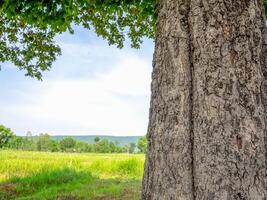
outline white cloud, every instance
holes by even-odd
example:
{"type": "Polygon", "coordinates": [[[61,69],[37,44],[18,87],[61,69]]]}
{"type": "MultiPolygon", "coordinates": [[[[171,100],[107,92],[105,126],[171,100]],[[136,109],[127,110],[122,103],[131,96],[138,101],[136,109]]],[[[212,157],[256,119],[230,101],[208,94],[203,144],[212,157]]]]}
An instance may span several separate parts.
{"type": "Polygon", "coordinates": [[[109,74],[101,79],[100,82],[108,88],[112,92],[124,95],[130,95],[134,96],[143,95],[148,95],[149,89],[150,79],[150,75],[151,71],[149,63],[147,63],[137,57],[132,55],[129,55],[120,60],[120,62],[114,70],[109,73],[109,74]]]}
{"type": "MultiPolygon", "coordinates": [[[[10,103],[6,102],[0,102],[2,113],[0,116],[1,121],[14,129],[16,133],[24,134],[28,129],[35,133],[46,132],[53,134],[100,134],[123,135],[140,135],[145,134],[148,118],[149,93],[151,66],[150,62],[132,53],[126,51],[114,53],[115,60],[110,69],[103,72],[99,72],[92,78],[73,78],[69,79],[63,78],[51,78],[46,81],[39,83],[30,89],[25,87],[24,96],[28,96],[27,100],[10,103]]],[[[83,46],[72,46],[68,45],[62,48],[70,50],[65,54],[65,58],[72,53],[72,57],[64,61],[82,59],[85,65],[88,50],[83,46]],[[82,54],[77,53],[77,48],[80,48],[82,54]]],[[[102,50],[101,55],[103,60],[108,57],[108,59],[112,58],[112,53],[106,50],[107,55],[102,50]]],[[[96,53],[91,51],[92,58],[96,59],[96,53]]],[[[68,73],[75,69],[67,70],[68,73]]],[[[110,63],[105,62],[107,66],[110,63]]]]}

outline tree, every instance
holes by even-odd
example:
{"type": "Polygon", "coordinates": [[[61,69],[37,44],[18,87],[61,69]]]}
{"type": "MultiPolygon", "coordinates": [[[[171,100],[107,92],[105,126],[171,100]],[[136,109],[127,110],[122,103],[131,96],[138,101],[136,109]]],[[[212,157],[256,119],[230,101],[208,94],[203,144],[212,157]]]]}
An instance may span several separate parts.
{"type": "Polygon", "coordinates": [[[61,151],[70,152],[74,151],[75,145],[76,145],[76,141],[71,137],[67,137],[63,139],[59,142],[59,143],[61,151]]]}
{"type": "Polygon", "coordinates": [[[131,0],[124,1],[108,0],[104,1],[98,0],[91,1],[85,0],[70,0],[62,1],[56,0],[40,1],[36,0],[32,1],[24,0],[18,1],[0,1],[0,62],[10,61],[21,70],[25,70],[27,75],[41,80],[42,76],[42,72],[50,69],[57,56],[61,54],[59,46],[55,44],[54,39],[56,35],[68,30],[70,33],[74,32],[71,26],[74,24],[79,24],[88,29],[94,28],[96,34],[108,40],[109,44],[117,45],[121,49],[126,36],[132,41],[132,46],[138,48],[140,45],[142,37],[152,38],[154,35],[155,19],[154,8],[155,0],[139,0],[135,1],[131,0]]]}
{"type": "Polygon", "coordinates": [[[18,149],[16,150],[21,149],[22,149],[24,143],[24,139],[22,137],[14,136],[9,140],[9,141],[7,145],[6,145],[7,147],[13,149],[18,149]]]}
{"type": "Polygon", "coordinates": [[[76,142],[75,146],[75,150],[78,152],[92,152],[92,148],[91,145],[88,144],[88,143],[81,141],[77,141],[79,142],[76,142]]]}
{"type": "Polygon", "coordinates": [[[137,144],[137,147],[141,153],[146,153],[147,151],[147,141],[146,137],[140,137],[137,144]]]}
{"type": "Polygon", "coordinates": [[[48,69],[59,51],[53,40],[54,35],[71,28],[72,22],[82,24],[86,27],[93,26],[98,34],[108,40],[110,44],[116,44],[121,48],[125,37],[124,32],[129,30],[128,34],[134,47],[138,47],[143,36],[154,37],[155,29],[155,51],[153,64],[151,104],[148,134],[148,149],[143,182],[142,199],[266,199],[266,140],[267,78],[267,44],[266,25],[264,19],[264,6],[267,7],[267,1],[237,0],[215,0],[211,1],[201,0],[192,1],[188,0],[134,0],[116,1],[112,0],[102,1],[64,1],[64,5],[58,1],[4,1],[1,11],[2,21],[0,30],[11,37],[1,37],[1,61],[10,61],[14,63],[21,69],[27,69],[27,74],[41,79],[41,72],[48,69]],[[18,49],[21,45],[24,49],[18,49]]]}
{"type": "Polygon", "coordinates": [[[29,130],[26,134],[26,139],[30,141],[33,141],[33,137],[31,132],[29,130]]]}
{"type": "Polygon", "coordinates": [[[110,153],[114,153],[117,152],[118,147],[116,145],[114,142],[109,142],[109,145],[110,153]]]}
{"type": "Polygon", "coordinates": [[[0,125],[0,148],[6,147],[10,141],[14,136],[14,134],[11,130],[11,129],[8,128],[3,125],[0,125]]]}
{"type": "Polygon", "coordinates": [[[95,144],[95,151],[101,153],[109,153],[110,151],[109,141],[107,139],[103,139],[101,140],[95,144]]]}
{"type": "Polygon", "coordinates": [[[49,151],[54,152],[58,152],[59,150],[59,143],[56,141],[51,139],[49,147],[49,151]]]}
{"type": "Polygon", "coordinates": [[[130,143],[129,146],[129,153],[134,153],[136,148],[136,144],[134,143],[130,143]]]}
{"type": "Polygon", "coordinates": [[[122,153],[129,153],[129,145],[124,145],[122,148],[122,153]]]}
{"type": "Polygon", "coordinates": [[[267,101],[265,97],[266,92],[267,42],[266,28],[262,1],[244,1],[238,0],[210,1],[167,0],[159,2],[156,39],[153,70],[150,118],[148,133],[148,151],[143,182],[142,199],[263,199],[267,198],[266,181],[266,147],[265,143],[266,111],[263,106],[267,101]]]}
{"type": "Polygon", "coordinates": [[[55,145],[52,139],[51,139],[49,134],[45,133],[46,134],[40,134],[37,139],[37,150],[40,151],[55,151],[55,145]]]}
{"type": "Polygon", "coordinates": [[[96,143],[100,141],[100,138],[99,137],[95,137],[94,140],[95,144],[96,143]]]}

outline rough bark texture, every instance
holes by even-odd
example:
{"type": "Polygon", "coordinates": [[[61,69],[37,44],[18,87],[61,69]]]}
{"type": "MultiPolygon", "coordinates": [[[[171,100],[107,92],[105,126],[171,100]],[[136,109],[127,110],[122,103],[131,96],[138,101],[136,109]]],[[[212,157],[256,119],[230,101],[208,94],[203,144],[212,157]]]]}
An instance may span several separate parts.
{"type": "Polygon", "coordinates": [[[147,154],[143,184],[142,199],[154,199],[191,200],[196,199],[211,200],[221,199],[254,200],[267,199],[266,176],[266,138],[267,74],[267,43],[262,0],[160,0],[158,4],[158,17],[155,50],[153,65],[151,106],[148,133],[149,150],[147,154]]]}
{"type": "Polygon", "coordinates": [[[176,1],[162,0],[159,6],[159,11],[156,42],[153,66],[154,68],[152,76],[152,93],[150,113],[150,121],[148,133],[149,147],[146,163],[146,170],[143,183],[143,199],[174,199],[179,192],[180,198],[187,200],[193,199],[192,155],[192,139],[190,134],[192,131],[191,116],[192,112],[191,107],[191,85],[192,81],[190,67],[190,45],[188,21],[188,16],[189,4],[188,0],[180,0],[178,7],[176,1]]]}
{"type": "Polygon", "coordinates": [[[263,39],[263,15],[261,5],[262,1],[237,0],[225,1],[206,1],[195,0],[192,4],[192,14],[191,19],[194,51],[193,55],[194,73],[193,110],[194,122],[194,149],[196,153],[194,162],[195,170],[196,199],[265,199],[266,195],[266,182],[265,127],[265,115],[263,103],[261,97],[261,85],[264,81],[261,58],[263,39]]]}

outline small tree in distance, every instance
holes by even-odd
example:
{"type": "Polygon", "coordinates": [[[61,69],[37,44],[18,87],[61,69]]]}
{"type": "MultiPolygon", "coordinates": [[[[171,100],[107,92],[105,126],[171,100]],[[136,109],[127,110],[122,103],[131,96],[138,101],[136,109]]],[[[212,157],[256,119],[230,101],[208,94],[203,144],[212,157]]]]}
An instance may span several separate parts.
{"type": "Polygon", "coordinates": [[[134,153],[136,148],[136,144],[134,143],[130,143],[129,146],[129,153],[134,153]]]}
{"type": "MultiPolygon", "coordinates": [[[[37,144],[37,150],[40,151],[55,151],[55,143],[51,138],[49,134],[45,133],[46,134],[40,134],[38,137],[37,142],[36,146],[37,144]]],[[[32,142],[32,141],[27,139],[28,143],[31,144],[32,142]]]]}
{"type": "Polygon", "coordinates": [[[94,140],[95,144],[96,143],[100,141],[100,138],[99,137],[95,137],[94,140]]]}
{"type": "Polygon", "coordinates": [[[76,142],[73,138],[69,137],[65,137],[67,138],[62,139],[59,144],[60,146],[61,151],[71,152],[74,151],[76,143],[76,142]]]}
{"type": "Polygon", "coordinates": [[[0,125],[0,148],[2,148],[6,146],[12,138],[13,136],[14,138],[14,134],[11,130],[11,129],[8,128],[3,125],[0,125]]]}
{"type": "Polygon", "coordinates": [[[147,151],[147,141],[146,137],[141,137],[138,141],[137,147],[141,153],[146,153],[147,151]]]}

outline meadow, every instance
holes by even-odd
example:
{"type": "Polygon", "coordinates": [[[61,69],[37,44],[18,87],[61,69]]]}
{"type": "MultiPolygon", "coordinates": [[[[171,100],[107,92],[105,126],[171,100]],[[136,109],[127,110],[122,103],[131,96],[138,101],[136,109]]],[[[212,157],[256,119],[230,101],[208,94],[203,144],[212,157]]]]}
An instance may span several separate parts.
{"type": "Polygon", "coordinates": [[[140,193],[141,181],[143,173],[144,154],[107,154],[85,153],[60,153],[38,152],[7,150],[0,150],[0,200],[10,200],[14,199],[19,200],[103,200],[135,200],[140,199],[140,193]]]}

